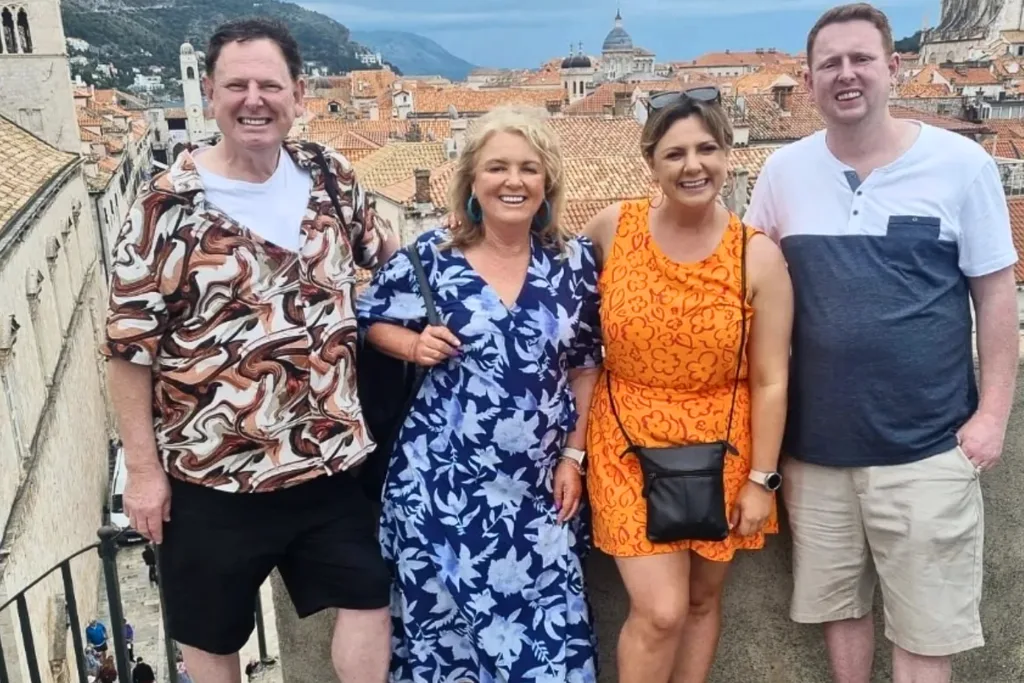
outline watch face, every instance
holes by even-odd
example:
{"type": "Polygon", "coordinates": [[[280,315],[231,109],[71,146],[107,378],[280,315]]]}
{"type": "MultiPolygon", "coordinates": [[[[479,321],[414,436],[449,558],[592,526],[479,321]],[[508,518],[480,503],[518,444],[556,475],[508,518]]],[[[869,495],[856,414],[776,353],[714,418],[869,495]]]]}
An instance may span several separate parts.
{"type": "Polygon", "coordinates": [[[773,472],[766,475],[764,486],[770,491],[775,491],[781,487],[782,479],[780,474],[773,472]]]}

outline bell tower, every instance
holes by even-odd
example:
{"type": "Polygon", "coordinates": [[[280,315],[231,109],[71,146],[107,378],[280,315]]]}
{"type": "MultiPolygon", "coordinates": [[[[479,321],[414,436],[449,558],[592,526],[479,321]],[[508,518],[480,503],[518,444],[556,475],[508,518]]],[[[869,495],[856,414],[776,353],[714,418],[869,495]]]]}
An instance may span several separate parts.
{"type": "Polygon", "coordinates": [[[192,45],[188,43],[183,43],[180,48],[181,76],[189,142],[197,145],[206,134],[206,122],[203,101],[198,58],[192,45]]]}
{"type": "Polygon", "coordinates": [[[0,99],[0,113],[60,150],[77,153],[81,147],[68,58],[59,0],[0,0],[0,81],[2,88],[0,99]]]}

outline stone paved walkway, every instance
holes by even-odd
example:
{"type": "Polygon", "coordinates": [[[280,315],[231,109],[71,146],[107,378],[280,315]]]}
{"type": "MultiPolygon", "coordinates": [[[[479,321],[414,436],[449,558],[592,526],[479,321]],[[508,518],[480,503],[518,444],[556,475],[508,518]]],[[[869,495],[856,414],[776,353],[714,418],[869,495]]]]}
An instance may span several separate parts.
{"type": "MultiPolygon", "coordinates": [[[[118,557],[118,570],[121,596],[125,618],[132,624],[135,632],[135,657],[141,657],[154,668],[159,683],[168,683],[164,645],[164,630],[161,616],[158,588],[149,584],[147,569],[141,557],[143,545],[121,547],[118,557]]],[[[268,655],[279,660],[278,642],[270,581],[266,581],[261,591],[268,655]]],[[[255,630],[241,652],[240,660],[243,670],[247,662],[259,659],[258,639],[255,630]]],[[[273,665],[252,679],[253,683],[282,683],[281,671],[279,665],[273,665]]],[[[97,618],[111,629],[105,586],[101,579],[99,590],[100,613],[97,618]]],[[[88,622],[90,616],[82,615],[83,625],[88,622]]]]}

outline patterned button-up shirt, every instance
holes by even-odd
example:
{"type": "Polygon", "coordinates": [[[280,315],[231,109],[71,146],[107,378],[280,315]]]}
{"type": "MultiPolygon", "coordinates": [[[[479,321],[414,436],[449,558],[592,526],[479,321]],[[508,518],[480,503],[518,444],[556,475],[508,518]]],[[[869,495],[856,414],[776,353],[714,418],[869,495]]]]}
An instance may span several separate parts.
{"type": "Polygon", "coordinates": [[[312,188],[296,253],[267,241],[209,205],[192,156],[184,151],[168,172],[157,177],[135,203],[115,245],[104,353],[153,369],[155,435],[163,467],[174,478],[230,492],[268,491],[283,488],[358,464],[375,445],[362,419],[355,378],[356,324],[353,307],[356,267],[374,268],[389,231],[386,223],[376,216],[345,158],[324,149],[336,178],[343,215],[338,220],[315,157],[316,145],[287,141],[284,146],[299,167],[311,173],[312,188]]]}

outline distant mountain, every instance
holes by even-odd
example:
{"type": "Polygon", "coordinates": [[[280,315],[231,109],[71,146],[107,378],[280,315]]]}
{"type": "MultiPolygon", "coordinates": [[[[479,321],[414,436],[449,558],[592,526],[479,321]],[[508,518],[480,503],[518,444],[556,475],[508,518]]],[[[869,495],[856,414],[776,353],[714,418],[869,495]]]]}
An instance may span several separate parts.
{"type": "Polygon", "coordinates": [[[357,42],[381,53],[383,58],[399,67],[403,73],[410,75],[430,75],[437,74],[454,81],[464,80],[470,71],[476,68],[473,64],[453,55],[431,39],[413,33],[393,31],[353,31],[352,36],[357,42]]]}
{"type": "Polygon", "coordinates": [[[304,61],[314,61],[334,72],[368,68],[356,58],[361,48],[351,38],[348,28],[331,18],[291,3],[273,0],[151,0],[64,0],[61,4],[66,36],[86,40],[90,45],[90,60],[111,63],[130,81],[132,68],[144,68],[151,65],[162,66],[175,75],[179,70],[179,50],[182,43],[188,41],[198,50],[203,50],[214,28],[224,21],[256,15],[278,18],[288,25],[300,46],[304,61]]]}

